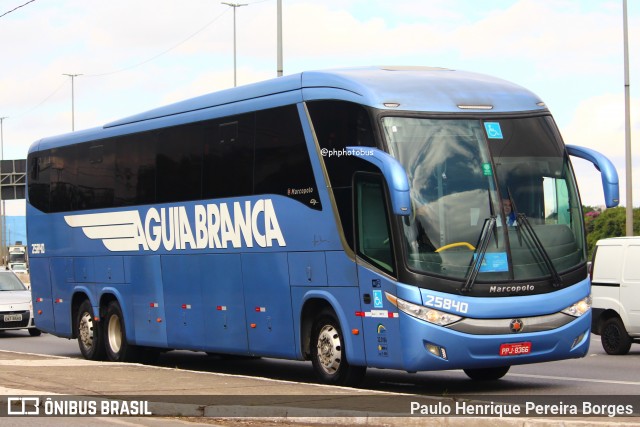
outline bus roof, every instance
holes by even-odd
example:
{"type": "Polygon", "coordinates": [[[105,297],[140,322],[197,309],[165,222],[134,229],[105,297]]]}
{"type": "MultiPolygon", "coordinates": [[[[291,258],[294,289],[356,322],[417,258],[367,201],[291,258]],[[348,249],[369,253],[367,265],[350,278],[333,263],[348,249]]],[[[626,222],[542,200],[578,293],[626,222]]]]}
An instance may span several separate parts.
{"type": "MultiPolygon", "coordinates": [[[[85,141],[128,132],[114,129],[121,126],[181,115],[255,99],[264,99],[272,95],[299,94],[298,101],[333,99],[349,101],[376,108],[397,111],[418,111],[436,113],[498,113],[546,111],[546,107],[539,97],[522,87],[507,81],[486,75],[443,68],[410,66],[406,67],[375,66],[319,71],[309,71],[220,91],[193,98],[151,110],[108,123],[101,127],[41,140],[39,149],[85,141]]],[[[29,151],[37,149],[36,142],[29,151]]],[[[228,115],[234,115],[237,111],[231,111],[228,115]]]]}

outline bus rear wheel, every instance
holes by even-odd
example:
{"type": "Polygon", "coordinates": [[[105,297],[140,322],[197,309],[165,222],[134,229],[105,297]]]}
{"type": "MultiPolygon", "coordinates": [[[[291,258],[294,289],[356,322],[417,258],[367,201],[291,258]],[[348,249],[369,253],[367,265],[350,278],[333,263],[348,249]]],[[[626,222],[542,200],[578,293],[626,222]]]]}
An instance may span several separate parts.
{"type": "Polygon", "coordinates": [[[88,360],[104,360],[105,354],[105,350],[103,340],[103,333],[100,325],[96,322],[92,306],[89,300],[85,300],[80,304],[76,318],[76,334],[80,351],[84,358],[88,360]]]}
{"type": "Polygon", "coordinates": [[[135,346],[131,345],[127,342],[127,338],[123,314],[119,303],[115,301],[111,301],[107,306],[106,315],[104,323],[104,327],[105,345],[107,357],[110,361],[119,362],[128,362],[138,360],[138,350],[135,346]]]}
{"type": "Polygon", "coordinates": [[[463,369],[466,375],[473,380],[478,381],[492,381],[497,380],[501,378],[506,375],[510,368],[510,366],[505,366],[503,367],[485,368],[467,369],[463,369]]]}
{"type": "Polygon", "coordinates": [[[108,360],[116,362],[129,362],[154,363],[160,355],[160,349],[133,345],[128,343],[123,314],[120,306],[117,301],[112,301],[107,306],[104,324],[104,345],[108,360]]]}
{"type": "Polygon", "coordinates": [[[347,359],[346,354],[343,335],[338,321],[333,313],[325,311],[318,318],[314,323],[312,330],[312,339],[310,348],[312,363],[317,376],[321,382],[334,385],[357,386],[363,379],[366,372],[366,367],[350,365],[347,359]]]}

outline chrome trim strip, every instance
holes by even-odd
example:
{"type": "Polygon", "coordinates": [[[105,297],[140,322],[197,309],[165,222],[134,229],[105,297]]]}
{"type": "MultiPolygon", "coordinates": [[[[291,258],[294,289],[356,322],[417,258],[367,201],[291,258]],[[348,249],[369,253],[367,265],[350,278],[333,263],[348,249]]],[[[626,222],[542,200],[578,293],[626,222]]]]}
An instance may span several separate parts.
{"type": "Polygon", "coordinates": [[[549,315],[530,317],[518,317],[499,319],[485,319],[467,318],[446,327],[459,332],[477,335],[512,335],[516,336],[522,333],[537,332],[552,330],[563,326],[576,319],[575,317],[560,312],[549,315]],[[524,326],[519,332],[515,333],[511,331],[510,324],[513,319],[521,320],[524,326]]]}

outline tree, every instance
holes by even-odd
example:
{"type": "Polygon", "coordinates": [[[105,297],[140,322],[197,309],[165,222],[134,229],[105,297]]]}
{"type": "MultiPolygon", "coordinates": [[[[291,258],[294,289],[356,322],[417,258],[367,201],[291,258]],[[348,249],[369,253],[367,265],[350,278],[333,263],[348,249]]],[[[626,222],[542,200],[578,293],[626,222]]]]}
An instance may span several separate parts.
{"type": "MultiPolygon", "coordinates": [[[[594,248],[597,241],[604,238],[625,236],[626,211],[624,207],[619,207],[607,209],[601,212],[591,207],[583,207],[585,223],[585,227],[587,234],[587,248],[590,259],[594,248]]],[[[640,235],[640,207],[633,209],[633,231],[634,235],[640,235]]]]}

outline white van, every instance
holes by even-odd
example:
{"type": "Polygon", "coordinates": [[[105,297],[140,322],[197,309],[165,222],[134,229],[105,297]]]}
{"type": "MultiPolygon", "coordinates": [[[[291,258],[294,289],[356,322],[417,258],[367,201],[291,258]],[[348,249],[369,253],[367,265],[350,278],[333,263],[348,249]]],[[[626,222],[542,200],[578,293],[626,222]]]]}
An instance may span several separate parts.
{"type": "Polygon", "coordinates": [[[599,240],[596,244],[591,267],[592,293],[592,332],[601,336],[602,346],[608,354],[621,355],[628,353],[632,343],[640,343],[640,237],[620,237],[599,240]]]}

